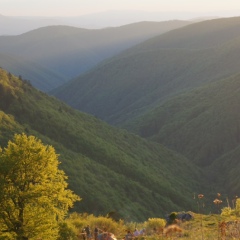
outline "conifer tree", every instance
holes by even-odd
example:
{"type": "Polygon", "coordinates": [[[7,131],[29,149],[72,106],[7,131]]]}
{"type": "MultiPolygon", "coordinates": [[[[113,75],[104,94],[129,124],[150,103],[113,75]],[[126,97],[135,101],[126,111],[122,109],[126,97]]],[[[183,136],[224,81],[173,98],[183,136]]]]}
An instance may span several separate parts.
{"type": "Polygon", "coordinates": [[[33,238],[46,239],[57,239],[58,231],[58,224],[63,218],[75,201],[80,200],[80,198],[67,188],[67,177],[63,171],[59,169],[59,162],[58,157],[53,147],[44,145],[41,141],[33,136],[28,136],[24,134],[15,134],[13,141],[9,141],[8,145],[5,149],[0,149],[0,236],[8,235],[13,239],[21,240],[33,238]]]}

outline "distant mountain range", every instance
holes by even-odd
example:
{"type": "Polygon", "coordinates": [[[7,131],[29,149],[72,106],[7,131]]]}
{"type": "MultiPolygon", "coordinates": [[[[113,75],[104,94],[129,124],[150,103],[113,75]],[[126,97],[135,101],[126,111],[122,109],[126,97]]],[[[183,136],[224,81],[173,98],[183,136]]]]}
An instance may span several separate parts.
{"type": "Polygon", "coordinates": [[[56,87],[90,69],[102,61],[126,49],[154,36],[159,35],[168,31],[185,26],[191,23],[186,21],[169,21],[165,22],[144,22],[132,24],[114,28],[110,28],[95,30],[83,29],[74,27],[62,26],[54,26],[37,29],[18,36],[0,36],[0,54],[4,54],[7,58],[0,56],[0,63],[2,67],[17,75],[22,75],[23,78],[30,80],[33,85],[43,91],[48,91],[56,87]],[[30,69],[30,65],[35,66],[30,69]]]}
{"type": "Polygon", "coordinates": [[[197,21],[201,21],[205,19],[210,19],[218,17],[226,17],[234,16],[238,14],[236,9],[236,13],[232,12],[198,12],[159,12],[137,11],[120,11],[116,10],[112,11],[100,12],[71,17],[53,17],[38,17],[20,16],[22,17],[14,16],[5,16],[0,14],[0,35],[18,35],[39,28],[48,26],[59,25],[71,26],[74,27],[92,29],[99,29],[111,27],[117,27],[130,24],[139,22],[148,21],[159,22],[172,20],[197,21]]]}
{"type": "Polygon", "coordinates": [[[216,81],[239,72],[240,52],[240,34],[238,30],[240,26],[240,18],[235,18],[211,20],[193,24],[177,29],[155,37],[137,45],[114,57],[102,63],[87,73],[60,87],[52,92],[56,96],[75,108],[92,114],[112,124],[120,126],[132,126],[137,119],[153,108],[174,96],[178,94],[213,81],[216,81]]]}
{"type": "Polygon", "coordinates": [[[51,18],[39,18],[15,17],[0,15],[0,36],[6,35],[17,35],[36,29],[42,27],[54,25],[58,25],[62,24],[61,21],[51,18]]]}

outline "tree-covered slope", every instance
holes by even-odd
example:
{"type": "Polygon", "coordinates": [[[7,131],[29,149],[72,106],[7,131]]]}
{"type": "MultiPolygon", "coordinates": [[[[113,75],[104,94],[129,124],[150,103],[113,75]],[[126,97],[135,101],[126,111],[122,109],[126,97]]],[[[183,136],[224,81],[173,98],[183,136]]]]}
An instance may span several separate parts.
{"type": "Polygon", "coordinates": [[[229,198],[230,201],[232,201],[239,195],[240,183],[240,178],[239,174],[240,164],[239,159],[240,151],[240,147],[238,144],[238,146],[234,148],[230,151],[225,154],[223,154],[220,158],[216,159],[213,163],[209,168],[208,173],[209,177],[214,185],[218,185],[219,186],[226,191],[227,191],[229,198]]]}
{"type": "Polygon", "coordinates": [[[51,92],[56,96],[66,102],[73,107],[92,114],[112,124],[122,126],[132,122],[151,108],[153,108],[175,95],[202,85],[206,83],[218,80],[231,75],[239,71],[240,53],[240,34],[238,30],[240,26],[239,18],[233,18],[229,19],[213,20],[190,25],[164,34],[130,49],[119,55],[109,60],[104,62],[94,69],[51,92]],[[201,45],[199,41],[200,36],[204,39],[205,45],[201,45]],[[188,44],[182,45],[186,42],[192,43],[192,47],[188,47],[188,44]],[[173,41],[174,38],[174,44],[166,46],[167,43],[173,41]]]}
{"type": "MultiPolygon", "coordinates": [[[[163,144],[166,146],[179,152],[199,165],[206,166],[226,161],[223,168],[224,174],[220,176],[229,175],[233,170],[236,159],[230,160],[226,160],[228,155],[232,155],[234,151],[240,147],[240,115],[239,111],[240,95],[240,74],[224,79],[201,87],[171,99],[164,104],[152,110],[132,126],[132,128],[142,136],[163,144]],[[225,160],[219,160],[220,158],[225,160]]],[[[227,185],[229,181],[224,178],[227,185]]]]}
{"type": "Polygon", "coordinates": [[[181,153],[193,161],[198,165],[205,167],[206,175],[209,180],[214,185],[230,196],[238,195],[240,189],[239,178],[240,130],[240,115],[239,111],[240,95],[240,75],[238,74],[231,77],[201,87],[181,95],[168,101],[164,104],[152,110],[129,127],[140,135],[157,142],[161,143],[170,148],[181,153]]]}
{"type": "Polygon", "coordinates": [[[161,216],[170,211],[177,210],[188,210],[193,207],[192,196],[193,192],[198,192],[203,189],[203,183],[198,180],[202,177],[202,171],[188,160],[180,155],[156,143],[152,143],[126,131],[115,128],[89,115],[74,110],[63,103],[33,88],[27,83],[0,69],[0,145],[4,147],[13,134],[24,132],[34,135],[42,139],[44,143],[51,144],[60,155],[61,166],[69,177],[70,188],[84,199],[74,209],[78,211],[99,214],[106,214],[111,211],[116,211],[120,217],[130,220],[144,220],[148,217],[161,216]]]}
{"type": "MultiPolygon", "coordinates": [[[[40,28],[17,36],[0,36],[0,52],[8,55],[12,57],[16,57],[20,59],[34,63],[59,74],[61,76],[68,80],[79,75],[83,72],[94,66],[101,61],[118,53],[140,42],[152,37],[174,29],[188,25],[191,22],[183,21],[169,21],[165,22],[142,22],[119,27],[92,30],[66,26],[53,26],[40,28]]],[[[22,69],[22,74],[25,79],[27,78],[31,79],[34,86],[38,87],[38,85],[34,84],[36,80],[41,81],[46,81],[45,85],[47,84],[47,80],[36,74],[34,78],[29,78],[28,72],[22,69]]],[[[52,87],[41,89],[42,90],[47,91],[52,89],[62,84],[61,78],[58,83],[59,84],[52,87]]],[[[15,70],[13,65],[8,64],[6,69],[11,72],[15,70]]]]}

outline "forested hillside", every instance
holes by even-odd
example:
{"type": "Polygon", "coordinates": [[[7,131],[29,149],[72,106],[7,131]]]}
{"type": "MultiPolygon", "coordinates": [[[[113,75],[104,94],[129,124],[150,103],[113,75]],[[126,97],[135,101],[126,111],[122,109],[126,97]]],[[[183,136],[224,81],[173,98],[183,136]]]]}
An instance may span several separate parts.
{"type": "Polygon", "coordinates": [[[51,144],[60,155],[61,167],[69,177],[70,188],[83,199],[74,209],[75,211],[106,215],[109,212],[114,212],[120,217],[127,220],[144,220],[149,217],[159,217],[169,212],[177,210],[190,210],[195,208],[196,204],[192,198],[193,192],[208,191],[208,187],[205,183],[202,171],[186,158],[158,144],[143,139],[126,131],[112,127],[98,119],[89,115],[74,110],[63,103],[31,87],[28,82],[23,81],[0,68],[0,146],[4,147],[13,134],[24,132],[38,137],[46,144],[51,144]]]}
{"type": "Polygon", "coordinates": [[[164,104],[150,111],[136,124],[131,126],[141,135],[147,138],[150,138],[155,141],[161,142],[175,150],[182,153],[200,165],[209,165],[223,154],[236,148],[240,142],[240,117],[238,109],[238,105],[240,101],[240,74],[215,82],[196,89],[171,99],[164,104]]]}
{"type": "Polygon", "coordinates": [[[1,59],[2,67],[17,75],[21,74],[24,79],[30,79],[33,86],[44,91],[48,91],[61,85],[65,81],[77,76],[91,68],[101,61],[139,43],[145,40],[168,31],[185,26],[191,23],[187,21],[168,21],[164,22],[143,22],[131,24],[119,27],[92,30],[66,26],[52,26],[40,28],[17,36],[0,36],[0,53],[7,55],[10,57],[20,59],[24,62],[29,62],[40,70],[29,71],[29,68],[22,68],[14,62],[5,62],[5,58],[1,59]],[[59,80],[55,79],[58,74],[59,80]],[[48,79],[45,78],[47,74],[48,79]]]}
{"type": "Polygon", "coordinates": [[[134,124],[131,129],[138,133],[142,136],[163,144],[168,147],[184,155],[199,165],[204,167],[210,170],[209,177],[231,195],[236,194],[240,191],[239,176],[239,166],[240,134],[240,115],[239,111],[240,95],[240,75],[238,74],[229,78],[218,81],[193,90],[170,100],[161,106],[154,109],[144,116],[139,122],[134,124]]]}
{"type": "Polygon", "coordinates": [[[94,69],[53,91],[54,95],[63,100],[75,108],[92,114],[114,125],[126,127],[132,124],[146,112],[174,96],[183,92],[203,85],[210,82],[216,81],[239,72],[240,52],[240,34],[238,30],[240,26],[240,18],[230,18],[228,19],[217,19],[189,25],[185,27],[171,31],[149,40],[125,51],[125,52],[109,60],[104,62],[94,69]]]}
{"type": "Polygon", "coordinates": [[[228,196],[237,194],[240,189],[238,173],[239,169],[238,158],[240,138],[239,139],[240,120],[238,115],[239,93],[240,34],[238,30],[240,26],[240,17],[233,18],[212,20],[194,24],[169,32],[140,44],[111,59],[102,63],[86,74],[53,91],[53,94],[76,108],[94,115],[110,123],[124,128],[152,141],[160,143],[169,148],[182,154],[204,170],[207,181],[228,196]]]}

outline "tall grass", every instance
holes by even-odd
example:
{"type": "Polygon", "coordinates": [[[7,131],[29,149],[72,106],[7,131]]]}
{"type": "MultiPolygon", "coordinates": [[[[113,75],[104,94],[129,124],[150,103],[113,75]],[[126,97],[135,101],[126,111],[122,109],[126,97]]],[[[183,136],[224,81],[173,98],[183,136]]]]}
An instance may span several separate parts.
{"type": "Polygon", "coordinates": [[[210,213],[205,215],[203,212],[204,205],[203,196],[198,198],[199,213],[190,213],[194,217],[188,221],[180,221],[180,220],[171,222],[171,224],[167,224],[166,220],[161,218],[150,218],[144,222],[140,223],[134,222],[125,222],[122,220],[116,221],[108,217],[90,215],[86,213],[83,214],[75,213],[70,214],[65,220],[64,224],[60,225],[60,229],[71,234],[71,237],[67,238],[65,233],[64,238],[59,237],[59,240],[64,240],[69,239],[73,240],[81,239],[81,231],[85,226],[89,225],[92,232],[96,226],[101,230],[112,233],[120,240],[124,239],[127,231],[133,232],[136,228],[145,230],[143,235],[133,238],[136,240],[160,240],[165,239],[172,240],[176,239],[193,240],[233,240],[240,239],[240,199],[236,199],[233,209],[230,206],[220,209],[221,203],[220,197],[218,194],[218,201],[214,200],[213,201],[218,211],[214,214],[210,213]]]}

